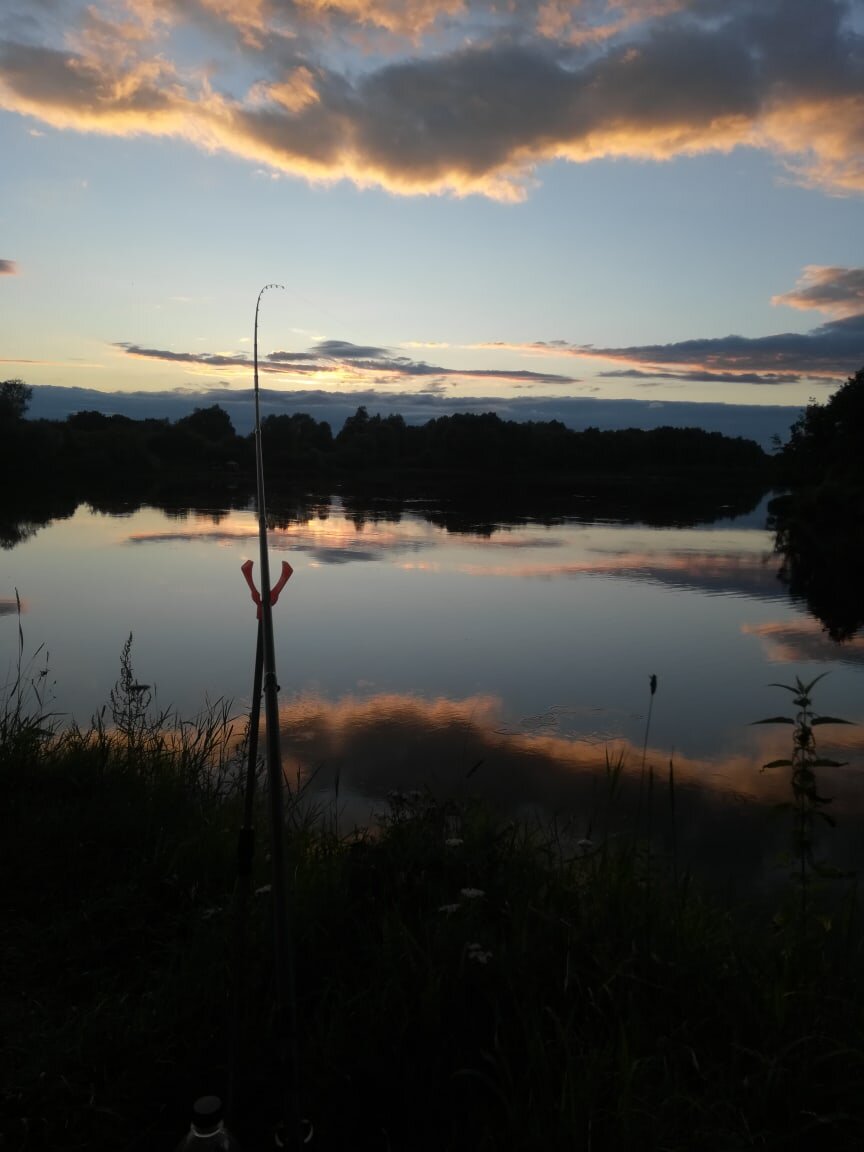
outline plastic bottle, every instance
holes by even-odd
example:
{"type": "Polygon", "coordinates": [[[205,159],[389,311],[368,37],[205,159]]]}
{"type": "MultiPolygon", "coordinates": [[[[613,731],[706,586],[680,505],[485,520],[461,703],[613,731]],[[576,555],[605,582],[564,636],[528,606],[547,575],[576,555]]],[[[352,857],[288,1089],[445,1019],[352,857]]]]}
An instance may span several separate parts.
{"type": "Polygon", "coordinates": [[[205,1096],[196,1100],[193,1106],[190,1130],[177,1147],[176,1152],[236,1152],[240,1152],[240,1145],[224,1125],[222,1100],[215,1096],[205,1096]]]}

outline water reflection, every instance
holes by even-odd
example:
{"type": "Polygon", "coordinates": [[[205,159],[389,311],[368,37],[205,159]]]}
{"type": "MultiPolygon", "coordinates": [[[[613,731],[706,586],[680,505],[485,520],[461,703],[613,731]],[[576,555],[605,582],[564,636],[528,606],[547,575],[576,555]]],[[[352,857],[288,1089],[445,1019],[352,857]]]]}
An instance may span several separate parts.
{"type": "MultiPolygon", "coordinates": [[[[480,536],[436,524],[432,504],[305,495],[287,501],[273,518],[273,556],[290,558],[295,574],[277,609],[277,665],[287,706],[285,721],[291,761],[328,803],[336,777],[349,814],[363,820],[389,789],[428,785],[449,794],[482,791],[513,809],[536,806],[573,813],[586,825],[600,817],[604,760],[624,755],[623,804],[632,804],[644,733],[649,673],[660,676],[647,761],[663,780],[671,758],[685,801],[682,836],[696,853],[709,842],[739,835],[729,817],[758,823],[787,787],[781,775],[759,775],[759,765],[784,753],[776,733],[747,725],[786,706],[770,683],[832,670],[817,699],[817,709],[861,722],[864,637],[838,646],[786,596],[760,516],[680,529],[565,515],[547,507],[543,518],[503,523],[493,516],[480,536]]],[[[115,500],[111,515],[82,507],[5,555],[0,606],[0,666],[13,665],[17,649],[13,591],[27,597],[27,647],[49,646],[55,710],[85,723],[108,699],[124,640],[133,631],[136,675],[157,686],[159,702],[191,716],[206,694],[242,702],[250,690],[256,626],[239,565],[257,554],[257,519],[239,500],[210,510],[134,508],[115,500]]],[[[850,812],[859,810],[852,768],[824,785],[850,812]]],[[[861,767],[862,736],[856,727],[839,757],[861,767]]]]}
{"type": "Polygon", "coordinates": [[[742,625],[742,632],[758,637],[762,641],[770,660],[779,663],[800,663],[805,662],[842,663],[864,667],[864,635],[857,635],[841,644],[831,639],[824,628],[816,620],[799,620],[784,622],[770,622],[742,625]]]}
{"type": "MultiPolygon", "coordinates": [[[[501,700],[484,694],[459,700],[391,693],[331,701],[319,695],[305,694],[281,709],[285,774],[303,784],[319,808],[335,807],[343,829],[368,823],[374,814],[385,809],[388,793],[424,789],[439,799],[481,797],[513,816],[534,812],[573,820],[581,835],[596,837],[624,834],[638,821],[643,832],[650,826],[659,851],[671,851],[673,839],[669,783],[674,783],[678,864],[750,885],[759,877],[771,880],[778,855],[789,845],[789,817],[776,814],[775,805],[789,798],[789,779],[782,771],[761,772],[759,766],[788,752],[788,732],[755,728],[746,750],[712,761],[669,754],[654,746],[644,750],[627,740],[602,747],[590,740],[563,736],[552,731],[562,718],[553,711],[515,724],[506,722],[501,700]],[[613,799],[610,769],[621,765],[613,799]]],[[[834,862],[862,866],[861,833],[864,828],[864,779],[827,768],[821,775],[821,790],[835,797],[833,810],[840,822],[824,843],[834,862]]],[[[847,736],[845,743],[824,743],[823,752],[843,758],[855,740],[847,736]]]]}
{"type": "MultiPolygon", "coordinates": [[[[484,537],[519,524],[596,523],[640,523],[657,527],[685,527],[731,520],[755,512],[766,494],[761,486],[727,487],[717,491],[708,486],[622,481],[581,485],[580,490],[520,481],[517,485],[499,477],[493,483],[473,475],[470,486],[444,476],[414,477],[408,485],[397,475],[364,487],[357,478],[341,492],[341,511],[358,530],[382,523],[397,524],[409,514],[449,533],[484,537]]],[[[113,477],[110,485],[96,477],[61,492],[54,487],[18,489],[0,493],[0,547],[14,548],[54,520],[71,516],[82,504],[103,515],[128,516],[144,508],[158,508],[169,518],[182,520],[191,515],[209,515],[216,524],[227,510],[249,511],[254,505],[254,482],[216,473],[141,483],[133,477],[113,477]]],[[[330,493],[283,485],[274,477],[268,499],[271,523],[276,529],[328,517],[334,497],[330,493]]]]}
{"type": "Polygon", "coordinates": [[[793,598],[803,601],[814,616],[824,625],[833,640],[847,641],[864,627],[864,509],[858,494],[824,487],[812,493],[779,497],[770,503],[770,525],[775,533],[775,547],[782,560],[779,575],[793,598]]]}
{"type": "MultiPolygon", "coordinates": [[[[309,553],[319,564],[337,564],[380,561],[389,555],[416,551],[433,546],[433,534],[414,523],[387,528],[377,522],[360,525],[343,516],[333,519],[329,515],[316,519],[281,520],[270,529],[269,542],[272,550],[309,553]]],[[[126,537],[128,544],[143,545],[189,541],[208,541],[215,544],[257,543],[258,533],[257,524],[250,514],[229,513],[216,520],[210,515],[196,514],[184,522],[183,530],[174,529],[131,533],[126,537]]]]}
{"type": "MultiPolygon", "coordinates": [[[[403,570],[440,570],[445,566],[453,572],[486,580],[502,576],[530,580],[557,580],[588,576],[624,578],[715,595],[733,595],[779,600],[784,596],[772,563],[772,553],[762,534],[729,529],[721,532],[701,529],[646,529],[615,524],[558,523],[556,531],[540,523],[495,529],[495,533],[472,539],[471,556],[490,554],[489,561],[469,560],[455,548],[447,548],[431,522],[417,517],[358,519],[348,516],[336,501],[322,518],[284,519],[271,529],[270,543],[274,551],[307,552],[318,565],[389,561],[409,553],[413,559],[400,561],[403,570]],[[416,559],[417,554],[435,549],[435,560],[416,559]],[[544,559],[525,558],[529,553],[541,555],[544,559]]],[[[131,532],[126,539],[132,545],[147,545],[192,541],[231,544],[257,541],[257,527],[249,513],[228,512],[217,516],[198,513],[183,518],[183,529],[131,532]]]]}

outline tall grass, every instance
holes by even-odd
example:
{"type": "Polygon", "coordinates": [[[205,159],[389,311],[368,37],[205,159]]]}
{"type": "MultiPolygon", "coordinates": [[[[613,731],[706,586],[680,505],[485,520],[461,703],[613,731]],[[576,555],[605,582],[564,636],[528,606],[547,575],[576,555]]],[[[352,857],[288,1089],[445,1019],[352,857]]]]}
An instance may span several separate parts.
{"type": "MultiPolygon", "coordinates": [[[[678,864],[646,850],[638,827],[629,837],[610,833],[622,765],[597,765],[602,794],[587,837],[583,813],[570,822],[514,821],[479,801],[452,802],[425,792],[394,796],[376,825],[342,835],[328,807],[317,812],[301,793],[291,806],[288,852],[295,906],[303,1102],[320,1149],[558,1149],[591,1150],[859,1148],[864,1137],[864,995],[857,974],[864,957],[864,931],[852,897],[815,948],[796,953],[796,939],[759,907],[728,907],[679,877],[678,864]]],[[[243,820],[240,739],[222,706],[185,725],[158,711],[133,674],[130,641],[110,703],[88,730],[57,731],[33,717],[32,739],[16,742],[23,717],[1,729],[3,935],[0,959],[0,1028],[4,1037],[2,1123],[7,1146],[24,1149],[170,1148],[183,1130],[188,1102],[202,1092],[223,1091],[228,1079],[231,914],[236,833],[243,820]]],[[[257,854],[236,1101],[239,1132],[249,1149],[266,1147],[279,1102],[266,852],[257,854]]],[[[266,841],[266,821],[257,809],[253,815],[266,841]]]]}

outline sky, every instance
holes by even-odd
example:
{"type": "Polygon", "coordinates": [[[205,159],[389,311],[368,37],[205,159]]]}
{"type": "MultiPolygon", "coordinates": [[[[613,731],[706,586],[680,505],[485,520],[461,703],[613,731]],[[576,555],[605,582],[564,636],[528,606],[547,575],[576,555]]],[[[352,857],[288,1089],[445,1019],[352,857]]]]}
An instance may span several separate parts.
{"type": "Polygon", "coordinates": [[[864,0],[129,0],[2,0],[0,21],[0,378],[86,391],[88,408],[114,392],[167,401],[238,395],[251,385],[255,310],[261,288],[259,331],[260,382],[305,409],[399,406],[422,412],[472,403],[533,416],[628,400],[662,413],[673,405],[745,405],[753,413],[824,400],[864,363],[864,0]]]}

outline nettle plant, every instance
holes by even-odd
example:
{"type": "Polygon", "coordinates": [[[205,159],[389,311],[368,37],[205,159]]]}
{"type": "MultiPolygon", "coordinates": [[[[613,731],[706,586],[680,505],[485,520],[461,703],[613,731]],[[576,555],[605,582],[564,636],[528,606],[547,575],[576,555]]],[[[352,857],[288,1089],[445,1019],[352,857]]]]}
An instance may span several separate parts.
{"type": "Polygon", "coordinates": [[[802,908],[806,907],[806,893],[812,874],[826,878],[836,878],[846,874],[815,857],[816,823],[821,821],[833,827],[836,821],[824,810],[833,798],[819,794],[816,769],[844,767],[846,763],[818,755],[814,730],[820,726],[852,723],[839,717],[818,715],[814,712],[812,694],[814,686],[828,673],[823,673],[807,684],[797,677],[793,685],[775,683],[770,685],[791,693],[796,710],[795,716],[773,716],[754,722],[758,724],[779,724],[792,726],[792,757],[773,760],[763,765],[763,769],[791,768],[793,827],[793,851],[798,867],[794,874],[801,889],[802,908]]]}

